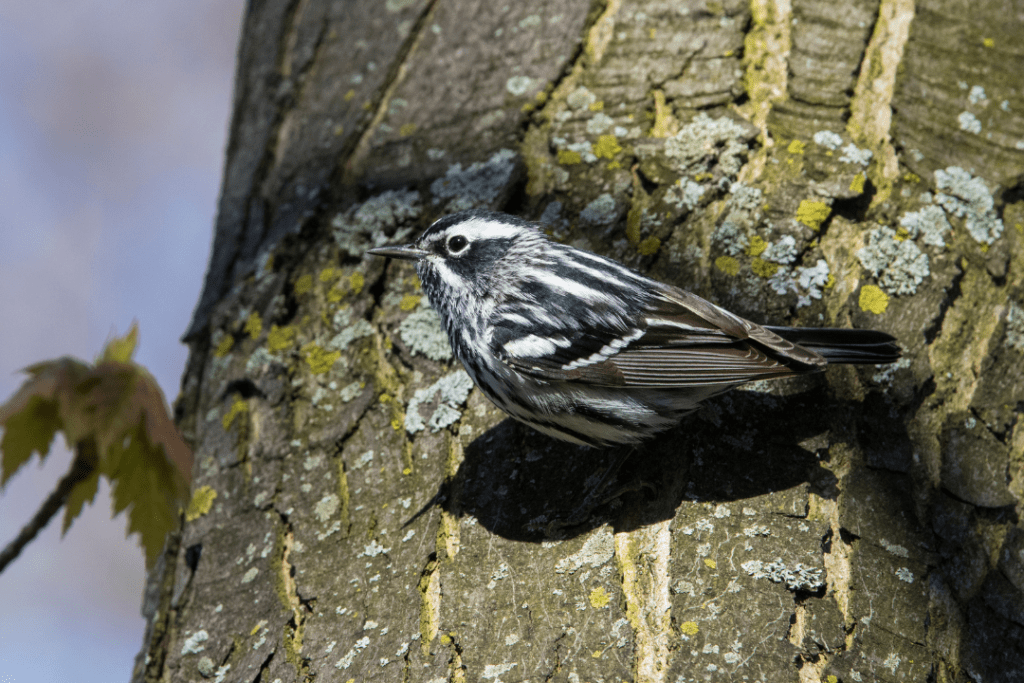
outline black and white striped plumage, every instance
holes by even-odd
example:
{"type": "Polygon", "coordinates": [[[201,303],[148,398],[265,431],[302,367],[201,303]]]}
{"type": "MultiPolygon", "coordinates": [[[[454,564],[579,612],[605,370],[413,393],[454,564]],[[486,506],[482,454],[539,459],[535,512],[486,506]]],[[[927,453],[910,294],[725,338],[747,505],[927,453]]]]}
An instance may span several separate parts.
{"type": "Polygon", "coordinates": [[[867,330],[766,327],[752,323],[683,290],[653,280],[604,257],[550,241],[535,225],[505,214],[469,210],[438,219],[412,246],[371,249],[370,254],[413,260],[428,299],[441,318],[455,354],[482,391],[504,412],[542,432],[567,441],[594,446],[634,443],[673,426],[703,400],[746,382],[820,371],[829,363],[888,363],[900,356],[890,334],[867,330]]]}

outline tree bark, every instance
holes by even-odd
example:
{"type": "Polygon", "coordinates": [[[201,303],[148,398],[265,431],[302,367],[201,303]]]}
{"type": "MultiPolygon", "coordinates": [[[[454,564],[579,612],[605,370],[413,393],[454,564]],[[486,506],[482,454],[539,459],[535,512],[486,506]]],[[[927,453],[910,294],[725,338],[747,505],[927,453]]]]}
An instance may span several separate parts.
{"type": "Polygon", "coordinates": [[[150,623],[134,681],[223,681],[1024,681],[1024,418],[1024,108],[1020,3],[991,1],[646,0],[485,2],[478,0],[267,0],[250,4],[244,22],[222,193],[207,283],[188,334],[191,355],[177,407],[180,425],[196,448],[197,504],[150,577],[144,609],[150,623]],[[554,238],[605,254],[762,323],[877,328],[898,335],[905,359],[890,368],[833,368],[821,376],[738,389],[634,453],[606,492],[593,489],[620,454],[569,447],[510,422],[464,381],[408,265],[361,256],[369,246],[408,239],[443,213],[476,206],[542,220],[554,238]]]}

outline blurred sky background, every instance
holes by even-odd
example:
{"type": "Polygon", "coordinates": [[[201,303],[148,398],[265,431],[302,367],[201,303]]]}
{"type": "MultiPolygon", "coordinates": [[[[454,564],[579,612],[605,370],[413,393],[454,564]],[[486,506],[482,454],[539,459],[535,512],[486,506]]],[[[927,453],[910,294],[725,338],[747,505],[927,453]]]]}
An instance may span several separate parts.
{"type": "MultiPolygon", "coordinates": [[[[91,362],[113,330],[122,335],[135,318],[140,322],[140,341],[135,358],[154,374],[170,402],[177,395],[187,349],[179,342],[198,296],[209,253],[228,122],[236,48],[243,4],[242,0],[79,0],[75,2],[0,0],[0,401],[6,400],[23,381],[17,371],[30,363],[69,354],[91,362]]],[[[111,520],[109,490],[103,482],[96,498],[61,541],[59,515],[0,576],[0,683],[127,683],[144,634],[140,608],[144,574],[143,556],[134,537],[125,541],[125,516],[111,520]]],[[[59,435],[44,467],[35,459],[0,492],[0,547],[13,539],[68,467],[71,459],[59,435]]]]}

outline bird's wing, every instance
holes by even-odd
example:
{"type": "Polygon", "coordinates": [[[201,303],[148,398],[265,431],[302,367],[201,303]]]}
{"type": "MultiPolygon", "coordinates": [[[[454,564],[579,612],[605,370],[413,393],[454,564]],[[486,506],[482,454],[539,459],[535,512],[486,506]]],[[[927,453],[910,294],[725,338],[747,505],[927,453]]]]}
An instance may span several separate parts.
{"type": "MultiPolygon", "coordinates": [[[[491,317],[491,351],[514,370],[539,378],[609,386],[664,388],[739,383],[811,371],[826,364],[820,356],[786,340],[760,326],[732,314],[688,292],[664,286],[627,318],[611,316],[582,317],[553,315],[539,323],[537,317],[505,308],[491,317]]],[[[544,309],[558,312],[557,305],[544,309]]],[[[547,302],[534,302],[542,307],[547,302]]]]}

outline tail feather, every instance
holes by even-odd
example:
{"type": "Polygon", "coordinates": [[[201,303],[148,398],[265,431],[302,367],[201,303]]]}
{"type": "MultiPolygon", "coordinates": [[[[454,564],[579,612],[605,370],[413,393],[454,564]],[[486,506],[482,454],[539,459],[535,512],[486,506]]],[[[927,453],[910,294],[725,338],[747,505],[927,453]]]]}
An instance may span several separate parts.
{"type": "Polygon", "coordinates": [[[884,332],[869,330],[834,328],[799,328],[766,326],[769,330],[789,341],[818,353],[831,364],[839,363],[848,364],[881,364],[894,362],[901,357],[901,351],[894,337],[884,332]]]}

